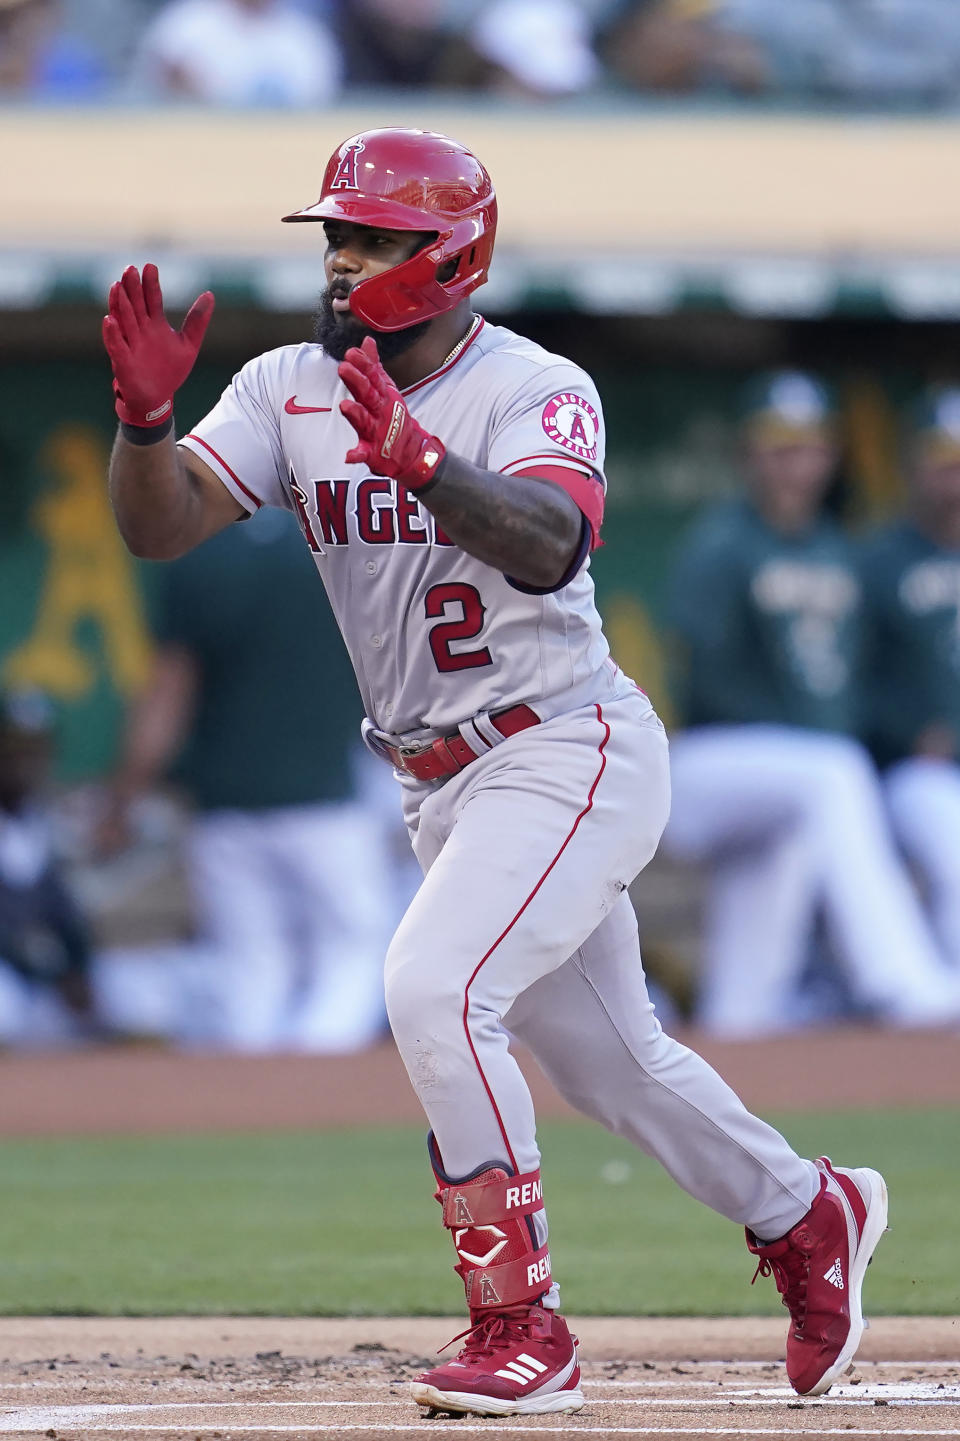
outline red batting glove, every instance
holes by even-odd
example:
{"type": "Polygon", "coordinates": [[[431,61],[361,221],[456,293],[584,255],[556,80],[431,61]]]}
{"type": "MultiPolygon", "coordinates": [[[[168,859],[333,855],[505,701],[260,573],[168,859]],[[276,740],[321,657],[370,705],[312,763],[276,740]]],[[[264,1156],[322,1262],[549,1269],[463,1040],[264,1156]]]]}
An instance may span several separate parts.
{"type": "Polygon", "coordinates": [[[113,369],[116,413],[122,422],[142,428],[164,424],[172,414],[173,395],[191,372],[214,308],[214,296],[209,290],[198,296],[177,333],[166,320],[156,265],[146,264],[141,278],[135,266],[128,267],[109,292],[108,313],[103,322],[103,338],[113,369]]]}
{"type": "Polygon", "coordinates": [[[337,371],[354,399],[341,401],[340,410],[356,430],[360,442],[345,456],[347,463],[365,463],[374,474],[395,478],[413,492],[425,490],[434,480],[447,451],[441,441],[426,432],[411,415],[401,394],[380,363],[375,339],[367,335],[360,348],[351,347],[337,371]]]}

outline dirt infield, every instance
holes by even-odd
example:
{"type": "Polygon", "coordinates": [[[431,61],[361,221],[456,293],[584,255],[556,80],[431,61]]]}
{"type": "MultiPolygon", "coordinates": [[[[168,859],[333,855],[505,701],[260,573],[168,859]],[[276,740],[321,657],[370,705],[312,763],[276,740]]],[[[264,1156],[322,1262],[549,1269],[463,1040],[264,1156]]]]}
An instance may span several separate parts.
{"type": "Polygon", "coordinates": [[[950,1319],[881,1319],[868,1333],[854,1371],[825,1398],[801,1402],[787,1387],[781,1361],[786,1330],[780,1320],[584,1319],[573,1323],[581,1338],[586,1406],[578,1415],[521,1419],[425,1418],[406,1396],[406,1382],[431,1360],[454,1328],[449,1319],[272,1320],[237,1318],[103,1320],[34,1318],[0,1320],[0,1434],[74,1441],[97,1435],[132,1441],[144,1434],[189,1440],[277,1435],[385,1438],[407,1433],[528,1437],[544,1434],[647,1437],[960,1436],[960,1322],[950,1319]]]}
{"type": "MultiPolygon", "coordinates": [[[[422,1113],[393,1044],[386,1042],[371,1051],[344,1057],[279,1056],[249,1057],[183,1054],[145,1046],[0,1056],[0,1136],[183,1132],[322,1127],[423,1122],[422,1113]]],[[[750,1106],[762,1111],[960,1104],[960,1047],[954,1034],[835,1030],[751,1043],[723,1043],[693,1034],[681,1037],[709,1060],[750,1106]]],[[[520,1053],[540,1119],[573,1114],[550,1085],[520,1053]]]]}

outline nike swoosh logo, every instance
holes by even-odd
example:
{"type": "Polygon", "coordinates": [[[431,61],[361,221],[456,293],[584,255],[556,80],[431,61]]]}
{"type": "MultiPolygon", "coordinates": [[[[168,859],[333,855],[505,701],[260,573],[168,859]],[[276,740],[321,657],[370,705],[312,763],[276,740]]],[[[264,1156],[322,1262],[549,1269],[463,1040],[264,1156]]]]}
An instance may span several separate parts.
{"type": "Polygon", "coordinates": [[[285,404],[284,409],[287,414],[294,415],[313,413],[327,413],[331,412],[331,407],[300,406],[296,402],[296,396],[288,398],[285,404]]]}

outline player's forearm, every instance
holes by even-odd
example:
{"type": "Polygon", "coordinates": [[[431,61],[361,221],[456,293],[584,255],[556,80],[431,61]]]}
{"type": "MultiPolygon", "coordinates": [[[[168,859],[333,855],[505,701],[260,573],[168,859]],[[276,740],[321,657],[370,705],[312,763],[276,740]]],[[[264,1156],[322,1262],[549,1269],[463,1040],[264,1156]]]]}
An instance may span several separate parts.
{"type": "Polygon", "coordinates": [[[558,583],[572,563],[581,540],[582,514],[573,499],[555,483],[526,476],[507,476],[481,469],[448,452],[438,481],[421,496],[448,538],[466,552],[515,579],[534,587],[548,587],[558,583]]]}
{"type": "Polygon", "coordinates": [[[109,492],[119,530],[130,551],[140,558],[159,560],[174,559],[185,553],[202,539],[203,514],[198,489],[177,448],[173,431],[156,443],[140,446],[130,443],[118,429],[109,468],[109,492]]]}

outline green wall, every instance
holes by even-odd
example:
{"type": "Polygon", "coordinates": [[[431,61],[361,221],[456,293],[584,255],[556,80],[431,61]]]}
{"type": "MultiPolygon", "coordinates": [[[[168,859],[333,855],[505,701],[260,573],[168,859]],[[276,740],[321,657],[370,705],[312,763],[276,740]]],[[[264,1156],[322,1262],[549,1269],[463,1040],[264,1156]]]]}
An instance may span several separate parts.
{"type": "MultiPolygon", "coordinates": [[[[0,682],[42,687],[56,700],[60,714],[61,778],[74,780],[103,772],[113,757],[124,702],[144,679],[149,653],[142,603],[152,567],[130,558],[112,521],[105,484],[107,461],[114,428],[107,364],[54,360],[0,365],[0,659],[0,682]]],[[[184,413],[200,413],[219,393],[224,379],[220,368],[209,367],[199,373],[184,395],[184,413]]]]}

